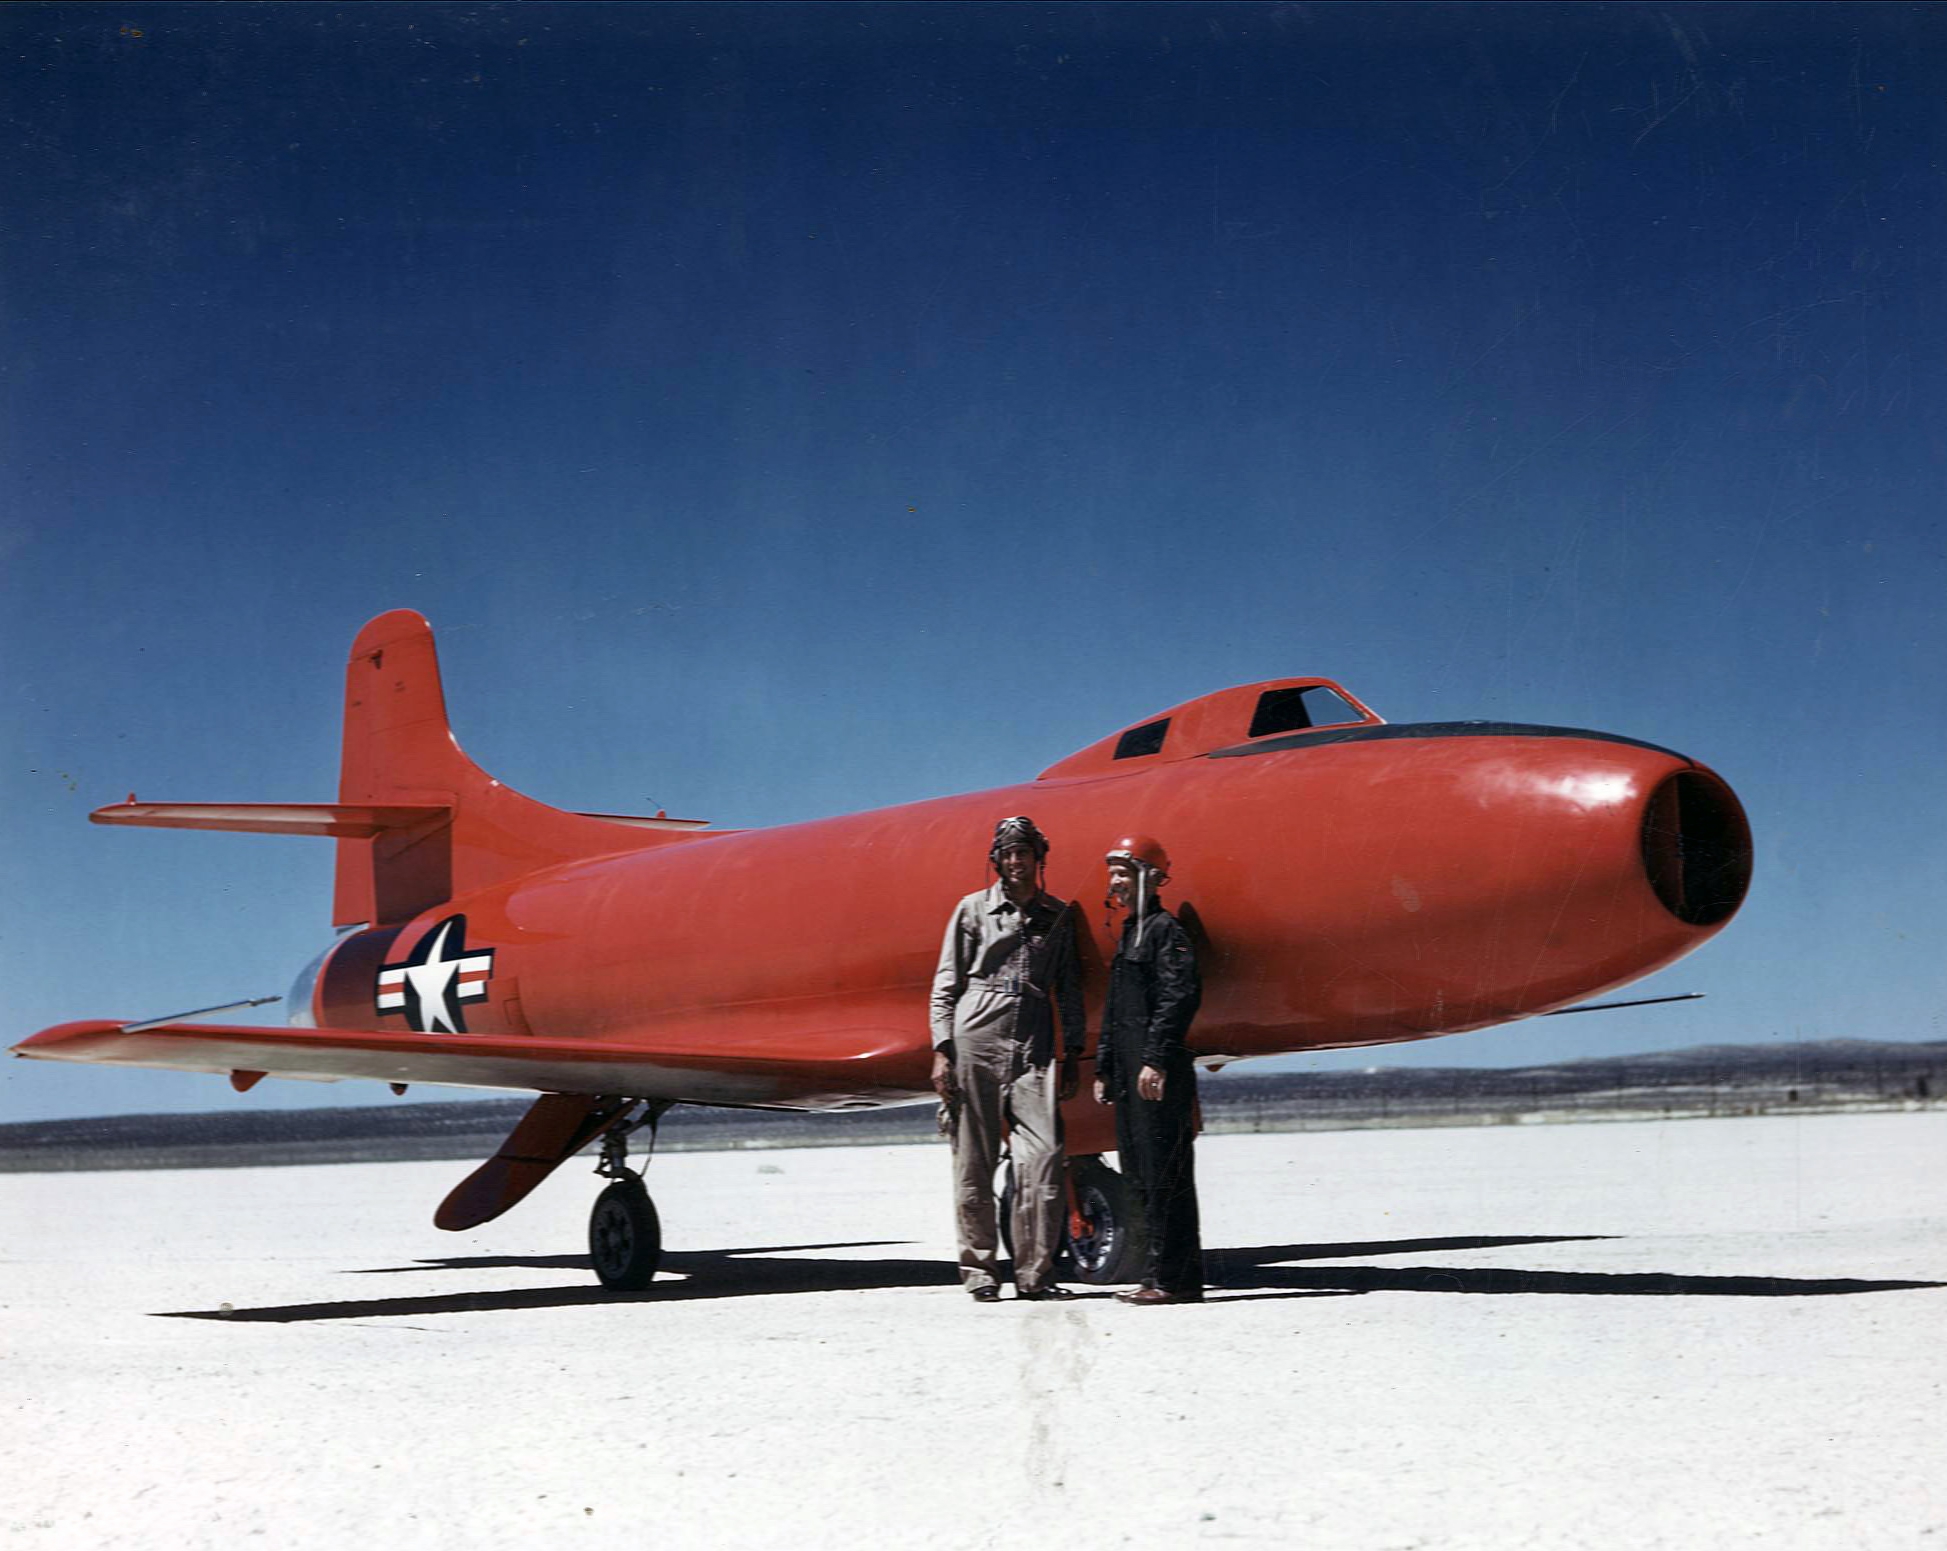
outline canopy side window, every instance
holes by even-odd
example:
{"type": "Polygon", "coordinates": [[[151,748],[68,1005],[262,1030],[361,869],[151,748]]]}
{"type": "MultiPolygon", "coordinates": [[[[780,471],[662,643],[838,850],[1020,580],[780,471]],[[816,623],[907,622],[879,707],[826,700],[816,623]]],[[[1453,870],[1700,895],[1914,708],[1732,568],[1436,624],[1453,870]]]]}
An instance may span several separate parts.
{"type": "Polygon", "coordinates": [[[1172,719],[1166,717],[1124,732],[1118,740],[1113,757],[1118,760],[1156,754],[1161,751],[1172,719]]]}
{"type": "Polygon", "coordinates": [[[1366,718],[1333,690],[1320,686],[1273,688],[1260,695],[1247,734],[1250,738],[1360,722],[1366,718]]]}

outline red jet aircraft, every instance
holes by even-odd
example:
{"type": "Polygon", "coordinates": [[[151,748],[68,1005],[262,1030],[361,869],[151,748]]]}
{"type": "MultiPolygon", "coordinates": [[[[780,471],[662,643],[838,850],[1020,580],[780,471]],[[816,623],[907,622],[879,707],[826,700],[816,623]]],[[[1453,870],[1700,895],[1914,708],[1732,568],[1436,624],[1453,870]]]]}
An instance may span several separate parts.
{"type": "MultiPolygon", "coordinates": [[[[298,978],[281,1026],[83,1021],[46,1029],[14,1048],[23,1057],[227,1073],[240,1092],[265,1075],[532,1090],[541,1095],[500,1150],[445,1198],[434,1221],[464,1230],[511,1208],[563,1161],[599,1137],[607,1185],[590,1218],[591,1251],[603,1284],[639,1288],[655,1274],[661,1230],[644,1186],[625,1160],[628,1134],[678,1103],[834,1111],[930,1101],[927,993],[953,901],[981,882],[980,860],[997,819],[1025,811],[1055,840],[1047,886],[1063,898],[1100,899],[1103,850],[1131,830],[1161,837],[1173,859],[1172,897],[1200,943],[1206,993],[1192,1043],[1210,1061],[1421,1039],[1553,1011],[1660,969],[1719,931],[1742,903],[1751,872],[1751,835],[1736,796],[1716,774],[1669,749],[1600,732],[1487,722],[1390,725],[1329,679],[1287,678],[1213,692],[1105,737],[1021,785],[764,830],[719,830],[691,821],[565,812],[516,794],[471,763],[450,732],[429,624],[403,609],[368,623],[349,654],[339,800],[322,804],[117,804],[92,813],[94,822],[336,838],[335,922],[343,934],[298,978]]],[[[1121,1280],[1136,1248],[1120,1177],[1101,1161],[1113,1128],[1084,1083],[1068,1110],[1072,1254],[1083,1279],[1121,1280]]],[[[1099,1009],[1113,940],[1094,910],[1082,946],[1089,1004],[1099,1009]]]]}

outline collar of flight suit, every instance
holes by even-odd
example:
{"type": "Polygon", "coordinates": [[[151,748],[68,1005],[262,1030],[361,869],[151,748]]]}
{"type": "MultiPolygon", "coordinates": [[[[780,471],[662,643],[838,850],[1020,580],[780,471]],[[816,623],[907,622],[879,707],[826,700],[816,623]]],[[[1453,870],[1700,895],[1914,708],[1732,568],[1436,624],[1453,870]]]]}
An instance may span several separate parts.
{"type": "Polygon", "coordinates": [[[1061,902],[1044,890],[1039,890],[1025,906],[1018,906],[1006,895],[1004,883],[997,879],[986,891],[986,903],[983,907],[989,915],[997,915],[1010,908],[1024,915],[1028,909],[1040,905],[1052,912],[1058,912],[1062,907],[1061,902]]]}

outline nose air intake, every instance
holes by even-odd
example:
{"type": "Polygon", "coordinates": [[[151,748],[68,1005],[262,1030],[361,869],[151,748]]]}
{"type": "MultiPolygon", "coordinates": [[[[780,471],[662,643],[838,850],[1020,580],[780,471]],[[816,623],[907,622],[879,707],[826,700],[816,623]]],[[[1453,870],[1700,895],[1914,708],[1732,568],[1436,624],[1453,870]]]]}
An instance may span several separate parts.
{"type": "Polygon", "coordinates": [[[1660,901],[1674,916],[1690,925],[1706,927],[1721,925],[1740,907],[1749,886],[1752,864],[1751,836],[1746,816],[1731,789],[1714,775],[1698,770],[1685,770],[1669,775],[1653,790],[1645,806],[1640,842],[1645,871],[1660,901]]]}

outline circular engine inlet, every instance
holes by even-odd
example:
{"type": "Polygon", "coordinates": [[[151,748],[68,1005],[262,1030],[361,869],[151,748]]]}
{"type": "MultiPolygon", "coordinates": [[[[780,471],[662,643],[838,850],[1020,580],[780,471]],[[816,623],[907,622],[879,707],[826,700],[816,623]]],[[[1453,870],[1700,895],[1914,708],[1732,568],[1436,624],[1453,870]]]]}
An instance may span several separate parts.
{"type": "Polygon", "coordinates": [[[1713,775],[1692,769],[1668,775],[1652,792],[1645,806],[1640,846],[1647,875],[1662,904],[1685,923],[1700,926],[1718,926],[1736,912],[1748,890],[1752,865],[1751,834],[1743,809],[1728,786],[1713,775]]]}

